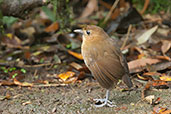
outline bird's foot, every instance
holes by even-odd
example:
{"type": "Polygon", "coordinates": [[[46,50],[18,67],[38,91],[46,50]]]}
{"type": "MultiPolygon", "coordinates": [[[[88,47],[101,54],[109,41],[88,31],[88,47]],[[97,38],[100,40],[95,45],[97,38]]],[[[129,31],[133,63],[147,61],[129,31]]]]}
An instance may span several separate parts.
{"type": "Polygon", "coordinates": [[[92,100],[96,101],[95,107],[103,107],[104,106],[115,107],[117,105],[113,105],[112,102],[106,99],[94,99],[92,100]]]}

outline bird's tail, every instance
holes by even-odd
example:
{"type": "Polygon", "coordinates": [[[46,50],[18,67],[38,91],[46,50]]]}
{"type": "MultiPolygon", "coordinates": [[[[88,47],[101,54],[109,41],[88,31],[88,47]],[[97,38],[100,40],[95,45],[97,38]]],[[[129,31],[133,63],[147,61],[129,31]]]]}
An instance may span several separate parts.
{"type": "Polygon", "coordinates": [[[123,82],[130,88],[133,86],[132,82],[128,74],[125,74],[122,78],[123,82]]]}

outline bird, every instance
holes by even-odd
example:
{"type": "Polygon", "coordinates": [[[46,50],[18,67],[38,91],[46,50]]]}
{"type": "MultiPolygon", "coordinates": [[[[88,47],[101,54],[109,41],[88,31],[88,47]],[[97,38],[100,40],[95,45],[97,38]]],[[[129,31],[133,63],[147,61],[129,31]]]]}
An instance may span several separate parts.
{"type": "Polygon", "coordinates": [[[88,68],[91,72],[94,77],[101,86],[106,89],[106,97],[103,99],[94,99],[94,101],[96,101],[95,107],[101,107],[106,106],[113,107],[117,105],[113,105],[111,101],[109,100],[109,96],[110,90],[116,86],[119,80],[122,80],[130,89],[133,85],[132,82],[130,78],[129,70],[127,62],[125,58],[115,40],[115,39],[109,37],[109,36],[101,27],[94,25],[85,25],[82,29],[78,29],[74,30],[74,32],[83,34],[82,35],[83,40],[82,42],[81,49],[81,53],[83,57],[85,63],[88,68]],[[101,104],[98,103],[100,102],[101,104]]]}

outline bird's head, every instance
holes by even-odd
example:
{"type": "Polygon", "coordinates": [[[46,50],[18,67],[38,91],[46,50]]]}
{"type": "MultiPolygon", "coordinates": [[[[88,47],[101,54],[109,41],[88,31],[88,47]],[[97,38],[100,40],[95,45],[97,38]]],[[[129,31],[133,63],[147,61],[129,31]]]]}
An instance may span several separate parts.
{"type": "Polygon", "coordinates": [[[82,29],[78,29],[74,30],[74,32],[81,33],[83,38],[83,41],[87,40],[85,41],[87,41],[102,40],[108,38],[108,36],[104,31],[103,29],[97,26],[93,25],[85,25],[82,29]]]}

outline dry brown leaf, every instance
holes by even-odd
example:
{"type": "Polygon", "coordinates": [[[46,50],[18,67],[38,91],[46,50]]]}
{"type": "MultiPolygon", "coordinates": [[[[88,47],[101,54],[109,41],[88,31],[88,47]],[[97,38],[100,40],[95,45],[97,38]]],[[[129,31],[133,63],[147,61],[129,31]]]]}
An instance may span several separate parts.
{"type": "Polygon", "coordinates": [[[14,78],[14,84],[25,87],[32,87],[34,85],[32,83],[24,82],[23,83],[18,81],[18,80],[14,78]]]}
{"type": "Polygon", "coordinates": [[[145,57],[145,55],[146,54],[142,53],[138,55],[138,59],[141,59],[145,57]]]}
{"type": "Polygon", "coordinates": [[[80,80],[85,78],[86,76],[85,77],[85,72],[83,71],[81,71],[78,76],[79,81],[80,80]]]}
{"type": "Polygon", "coordinates": [[[167,56],[156,56],[157,60],[158,59],[169,61],[171,60],[171,58],[167,56]]]}
{"type": "Polygon", "coordinates": [[[59,28],[59,23],[57,22],[52,23],[50,26],[49,26],[46,28],[45,29],[46,32],[54,32],[58,30],[59,28]]]}
{"type": "Polygon", "coordinates": [[[167,82],[160,80],[149,80],[146,84],[144,88],[142,90],[142,96],[141,94],[142,99],[144,99],[146,94],[146,91],[150,89],[150,87],[158,87],[158,88],[163,86],[163,87],[167,88],[169,84],[167,82]]]}
{"type": "Polygon", "coordinates": [[[153,113],[151,114],[170,114],[171,112],[171,110],[169,110],[166,108],[164,108],[160,106],[160,107],[157,106],[153,108],[153,113]]]}
{"type": "Polygon", "coordinates": [[[168,83],[164,81],[160,80],[153,80],[151,83],[151,84],[153,87],[164,86],[168,86],[168,83]]]}
{"type": "Polygon", "coordinates": [[[161,50],[164,55],[171,47],[171,41],[165,40],[163,40],[162,43],[161,50]]]}
{"type": "Polygon", "coordinates": [[[83,56],[81,54],[68,50],[68,53],[77,58],[81,60],[83,60],[83,56]]]}
{"type": "Polygon", "coordinates": [[[29,47],[27,46],[22,46],[22,42],[18,37],[13,35],[14,34],[9,33],[7,34],[5,35],[7,36],[2,37],[2,44],[3,44],[9,47],[10,48],[16,48],[29,49],[29,47]]]}
{"type": "Polygon", "coordinates": [[[14,82],[10,81],[6,80],[8,81],[4,80],[2,81],[0,81],[0,87],[1,85],[8,86],[15,85],[14,82]]]}
{"type": "Polygon", "coordinates": [[[80,71],[78,70],[83,69],[83,67],[79,64],[75,62],[71,62],[73,63],[70,63],[70,67],[71,66],[77,70],[80,71]]]}
{"type": "Polygon", "coordinates": [[[128,65],[131,73],[135,72],[139,72],[143,70],[143,66],[144,68],[147,64],[150,65],[155,64],[160,62],[162,61],[158,59],[146,58],[141,58],[143,59],[139,59],[128,62],[128,65]]]}
{"type": "Polygon", "coordinates": [[[157,33],[163,36],[167,37],[169,35],[170,29],[166,28],[158,28],[157,33]]]}
{"type": "Polygon", "coordinates": [[[33,37],[33,35],[36,31],[34,27],[29,27],[27,28],[19,30],[21,31],[19,32],[24,33],[28,35],[28,37],[33,37]]]}
{"type": "Polygon", "coordinates": [[[98,10],[98,1],[96,0],[89,0],[89,1],[86,7],[82,13],[80,17],[81,18],[85,18],[92,14],[95,10],[98,10]]]}
{"type": "Polygon", "coordinates": [[[159,75],[157,76],[163,75],[161,73],[153,72],[145,72],[147,73],[143,73],[143,75],[150,76],[159,75]]]}

